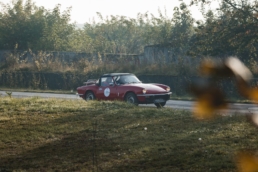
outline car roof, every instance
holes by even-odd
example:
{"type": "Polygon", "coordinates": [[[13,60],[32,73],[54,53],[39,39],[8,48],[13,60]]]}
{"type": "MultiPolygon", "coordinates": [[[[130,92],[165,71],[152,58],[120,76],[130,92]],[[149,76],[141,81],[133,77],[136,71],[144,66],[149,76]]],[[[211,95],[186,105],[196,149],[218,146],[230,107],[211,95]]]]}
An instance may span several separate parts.
{"type": "Polygon", "coordinates": [[[102,77],[105,76],[105,77],[108,76],[112,76],[125,75],[133,75],[130,73],[109,73],[102,75],[102,77]]]}

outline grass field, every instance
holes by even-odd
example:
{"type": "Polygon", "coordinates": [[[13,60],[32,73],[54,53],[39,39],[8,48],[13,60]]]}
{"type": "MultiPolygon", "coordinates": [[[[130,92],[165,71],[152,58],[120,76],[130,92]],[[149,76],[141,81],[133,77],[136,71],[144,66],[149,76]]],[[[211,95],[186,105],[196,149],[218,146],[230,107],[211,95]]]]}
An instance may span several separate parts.
{"type": "Polygon", "coordinates": [[[257,129],[247,123],[243,115],[220,116],[213,121],[199,121],[194,119],[189,111],[174,110],[170,108],[164,108],[160,109],[147,107],[138,107],[120,102],[87,102],[80,100],[47,99],[33,98],[19,99],[4,97],[0,97],[0,171],[98,171],[192,171],[237,171],[235,157],[237,152],[244,149],[258,150],[258,140],[257,129]]]}

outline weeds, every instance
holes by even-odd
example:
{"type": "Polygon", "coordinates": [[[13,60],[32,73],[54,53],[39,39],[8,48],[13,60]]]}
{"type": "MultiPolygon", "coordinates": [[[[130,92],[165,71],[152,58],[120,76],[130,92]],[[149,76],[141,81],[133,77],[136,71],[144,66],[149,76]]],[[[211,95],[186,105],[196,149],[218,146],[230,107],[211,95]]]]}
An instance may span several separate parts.
{"type": "Polygon", "coordinates": [[[192,75],[197,72],[194,66],[193,68],[190,63],[186,63],[181,60],[178,62],[165,63],[164,61],[157,61],[152,64],[148,64],[144,62],[138,62],[137,64],[135,57],[120,57],[108,58],[104,55],[98,54],[96,58],[95,55],[81,57],[78,59],[67,59],[60,55],[56,55],[52,52],[39,51],[36,53],[29,49],[28,51],[21,52],[15,51],[6,55],[4,65],[1,66],[0,70],[11,71],[17,71],[56,72],[74,72],[74,73],[78,72],[86,74],[89,73],[95,73],[99,75],[104,73],[115,72],[128,72],[138,74],[147,74],[168,75],[179,75],[188,73],[192,75]]]}
{"type": "Polygon", "coordinates": [[[12,92],[6,92],[6,93],[10,99],[11,97],[12,99],[12,92]]]}

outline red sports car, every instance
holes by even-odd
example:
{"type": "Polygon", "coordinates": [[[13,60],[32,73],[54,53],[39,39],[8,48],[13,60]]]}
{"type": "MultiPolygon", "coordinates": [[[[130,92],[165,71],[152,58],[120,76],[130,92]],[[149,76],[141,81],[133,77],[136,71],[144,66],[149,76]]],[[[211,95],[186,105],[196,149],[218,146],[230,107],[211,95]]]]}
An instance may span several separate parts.
{"type": "Polygon", "coordinates": [[[120,100],[135,104],[135,105],[142,104],[149,104],[154,103],[158,107],[163,107],[169,99],[172,92],[170,92],[170,87],[166,85],[153,83],[151,84],[142,83],[134,74],[126,73],[111,73],[102,75],[99,79],[91,79],[84,83],[85,85],[77,88],[77,91],[80,97],[81,97],[87,101],[96,99],[99,100],[120,100]]]}

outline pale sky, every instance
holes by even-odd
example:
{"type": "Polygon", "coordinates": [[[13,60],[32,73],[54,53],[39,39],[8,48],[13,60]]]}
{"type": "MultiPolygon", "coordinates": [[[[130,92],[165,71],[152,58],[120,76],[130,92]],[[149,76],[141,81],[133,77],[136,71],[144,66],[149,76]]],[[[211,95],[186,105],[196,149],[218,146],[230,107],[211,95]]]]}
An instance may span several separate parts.
{"type": "MultiPolygon", "coordinates": [[[[53,9],[57,4],[61,4],[61,10],[65,10],[68,7],[72,7],[71,18],[72,22],[76,22],[79,24],[83,24],[90,21],[94,18],[97,22],[98,16],[97,18],[96,12],[100,12],[104,17],[112,15],[126,16],[132,18],[136,18],[138,13],[144,13],[148,11],[158,17],[158,9],[160,8],[163,13],[166,7],[167,15],[168,17],[172,17],[173,12],[173,8],[183,2],[189,4],[190,0],[180,0],[182,1],[176,0],[32,0],[38,6],[43,6],[47,9],[53,9]]],[[[201,14],[196,6],[192,6],[191,10],[193,17],[198,20],[203,18],[201,14]]],[[[0,0],[4,4],[12,2],[10,0],[0,0]]]]}

